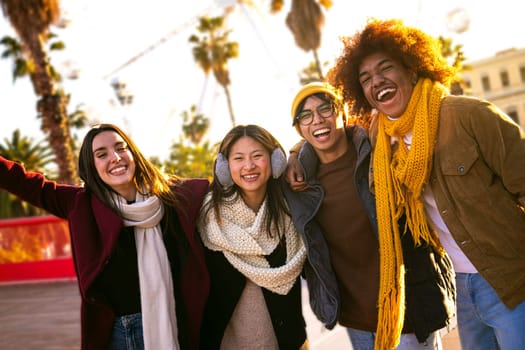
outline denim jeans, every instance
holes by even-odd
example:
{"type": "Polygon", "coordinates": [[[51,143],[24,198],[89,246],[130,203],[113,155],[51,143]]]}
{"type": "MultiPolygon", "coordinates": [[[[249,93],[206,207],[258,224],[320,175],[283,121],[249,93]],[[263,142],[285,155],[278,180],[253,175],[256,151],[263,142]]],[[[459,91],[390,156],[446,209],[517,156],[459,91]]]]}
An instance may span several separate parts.
{"type": "Polygon", "coordinates": [[[144,348],[142,321],[142,315],[138,313],[118,317],[114,323],[111,341],[108,350],[143,350],[144,348]]]}
{"type": "Polygon", "coordinates": [[[479,273],[456,273],[457,301],[457,317],[459,338],[462,346],[462,350],[490,350],[494,349],[509,350],[525,350],[525,301],[521,303],[512,310],[506,307],[493,289],[479,273]]]}
{"type": "MultiPolygon", "coordinates": [[[[400,342],[396,349],[397,350],[442,350],[441,339],[438,331],[431,333],[424,343],[419,343],[414,333],[401,335],[400,342]]],[[[346,328],[351,342],[353,350],[374,350],[374,345],[376,334],[373,332],[364,331],[351,328],[346,328]]]]}

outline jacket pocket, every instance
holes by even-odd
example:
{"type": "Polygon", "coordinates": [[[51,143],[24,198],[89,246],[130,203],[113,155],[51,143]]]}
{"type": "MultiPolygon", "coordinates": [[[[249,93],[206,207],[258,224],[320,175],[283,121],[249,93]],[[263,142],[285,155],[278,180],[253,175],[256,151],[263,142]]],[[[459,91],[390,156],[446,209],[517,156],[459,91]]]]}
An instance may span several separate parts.
{"type": "Polygon", "coordinates": [[[449,176],[464,176],[468,174],[471,170],[476,162],[479,158],[479,154],[475,145],[471,145],[463,148],[453,149],[448,149],[443,151],[441,166],[444,175],[449,176]]]}
{"type": "Polygon", "coordinates": [[[477,145],[467,144],[453,147],[449,146],[440,151],[439,158],[443,180],[440,188],[447,193],[453,207],[456,211],[455,215],[461,222],[469,236],[469,240],[487,257],[495,256],[513,259],[523,253],[523,230],[525,219],[516,198],[507,191],[501,179],[488,165],[478,151],[477,145]]]}
{"type": "Polygon", "coordinates": [[[454,200],[460,202],[478,205],[479,201],[487,198],[489,188],[497,181],[492,170],[487,165],[479,153],[476,145],[468,144],[454,147],[449,147],[440,154],[441,162],[440,160],[441,170],[449,193],[453,194],[454,200]]]}

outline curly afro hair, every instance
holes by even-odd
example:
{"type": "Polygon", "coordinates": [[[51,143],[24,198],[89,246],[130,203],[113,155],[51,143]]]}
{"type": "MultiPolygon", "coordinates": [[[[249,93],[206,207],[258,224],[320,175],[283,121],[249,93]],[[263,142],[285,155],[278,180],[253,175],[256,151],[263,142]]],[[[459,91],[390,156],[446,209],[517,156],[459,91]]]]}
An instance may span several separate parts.
{"type": "Polygon", "coordinates": [[[352,107],[352,113],[359,115],[367,115],[373,110],[365,97],[359,79],[359,71],[362,61],[368,56],[379,52],[386,53],[394,60],[401,63],[408,69],[416,72],[417,76],[430,79],[443,84],[448,87],[456,74],[455,69],[446,61],[442,54],[440,42],[436,39],[416,28],[406,26],[402,20],[397,19],[381,20],[372,18],[368,20],[364,28],[352,36],[346,36],[341,39],[344,45],[342,55],[338,57],[334,66],[328,74],[328,82],[342,90],[343,97],[352,107]]]}

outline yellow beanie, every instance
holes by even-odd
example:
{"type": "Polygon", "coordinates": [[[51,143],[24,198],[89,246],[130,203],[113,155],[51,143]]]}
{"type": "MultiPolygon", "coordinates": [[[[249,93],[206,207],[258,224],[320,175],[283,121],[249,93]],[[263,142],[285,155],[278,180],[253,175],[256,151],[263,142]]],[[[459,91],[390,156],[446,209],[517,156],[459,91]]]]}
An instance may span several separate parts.
{"type": "MultiPolygon", "coordinates": [[[[328,94],[334,98],[334,102],[339,105],[342,104],[343,99],[341,94],[331,85],[327,83],[323,82],[313,82],[305,85],[298,91],[293,101],[291,111],[292,120],[295,120],[297,109],[303,100],[312,95],[318,93],[324,93],[328,94]]],[[[294,125],[299,133],[299,125],[294,125]]]]}

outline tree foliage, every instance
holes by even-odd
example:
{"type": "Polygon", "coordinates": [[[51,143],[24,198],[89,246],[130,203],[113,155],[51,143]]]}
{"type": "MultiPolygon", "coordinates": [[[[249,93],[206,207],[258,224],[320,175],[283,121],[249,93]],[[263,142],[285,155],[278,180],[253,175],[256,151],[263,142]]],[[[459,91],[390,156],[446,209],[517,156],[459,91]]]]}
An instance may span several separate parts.
{"type": "Polygon", "coordinates": [[[173,143],[168,159],[162,165],[164,171],[170,174],[174,174],[186,178],[206,178],[211,179],[213,172],[213,167],[215,155],[217,151],[217,145],[211,143],[205,139],[209,129],[209,119],[202,114],[198,113],[195,105],[192,105],[189,111],[184,111],[181,115],[183,119],[182,131],[182,135],[177,142],[173,143]]]}
{"type": "MultiPolygon", "coordinates": [[[[3,143],[0,143],[0,155],[8,159],[16,161],[24,165],[26,169],[33,171],[44,173],[46,177],[53,180],[57,180],[56,158],[49,146],[47,140],[43,140],[37,141],[32,138],[22,135],[18,128],[13,133],[11,139],[4,138],[3,143]]],[[[32,216],[42,215],[47,214],[42,210],[34,207],[26,202],[21,201],[15,196],[5,191],[0,190],[0,218],[8,218],[32,216]]],[[[85,127],[87,123],[87,118],[85,110],[82,105],[78,105],[75,109],[68,117],[69,126],[73,129],[81,129],[85,127]]],[[[70,140],[72,149],[77,150],[78,148],[76,135],[70,140]]],[[[70,97],[68,94],[67,98],[68,102],[70,97]]]]}
{"type": "MultiPolygon", "coordinates": [[[[323,78],[319,73],[316,62],[312,61],[309,65],[302,69],[299,75],[300,84],[303,85],[313,82],[323,81],[323,78]]],[[[329,63],[328,61],[324,61],[322,65],[324,67],[328,69],[329,67],[329,63]]]]}
{"type": "MultiPolygon", "coordinates": [[[[65,95],[56,89],[56,73],[50,64],[48,54],[44,46],[53,36],[50,31],[50,26],[58,22],[60,15],[59,0],[0,0],[0,4],[4,13],[14,29],[20,41],[19,52],[27,64],[23,68],[23,64],[15,59],[15,75],[27,73],[31,80],[35,93],[39,98],[37,105],[37,110],[41,119],[41,130],[46,134],[50,146],[56,157],[55,159],[58,166],[58,175],[60,182],[72,184],[78,182],[76,167],[76,158],[71,147],[69,127],[68,126],[65,95]]],[[[59,49],[61,45],[51,43],[51,49],[59,49]]]]}
{"type": "MultiPolygon", "coordinates": [[[[54,156],[50,149],[45,141],[41,141],[35,142],[34,139],[21,135],[20,130],[16,129],[13,133],[11,139],[4,138],[3,142],[0,146],[0,155],[6,158],[23,164],[26,169],[33,171],[44,173],[50,178],[56,178],[56,171],[52,166],[54,163],[54,156]]],[[[42,210],[37,208],[19,199],[15,196],[5,191],[0,190],[0,218],[8,218],[41,215],[46,213],[42,210]]]]}
{"type": "Polygon", "coordinates": [[[459,74],[461,71],[471,69],[471,67],[464,64],[466,60],[463,50],[463,45],[459,44],[454,44],[451,38],[447,38],[440,36],[437,38],[441,45],[441,52],[444,58],[455,68],[458,73],[453,81],[452,81],[450,89],[452,94],[457,95],[462,95],[464,92],[464,84],[462,79],[459,74]]]}
{"type": "MultiPolygon", "coordinates": [[[[0,44],[4,46],[4,50],[0,56],[4,59],[13,59],[13,73],[12,71],[13,84],[17,79],[29,76],[35,71],[35,64],[32,58],[23,53],[23,45],[15,38],[7,35],[0,39],[0,44]]],[[[65,49],[65,45],[62,41],[58,39],[58,36],[50,32],[48,36],[49,40],[47,50],[50,51],[60,51],[65,49]]],[[[49,67],[51,78],[56,82],[61,82],[62,78],[61,74],[50,63],[49,67]]]]}

